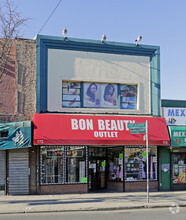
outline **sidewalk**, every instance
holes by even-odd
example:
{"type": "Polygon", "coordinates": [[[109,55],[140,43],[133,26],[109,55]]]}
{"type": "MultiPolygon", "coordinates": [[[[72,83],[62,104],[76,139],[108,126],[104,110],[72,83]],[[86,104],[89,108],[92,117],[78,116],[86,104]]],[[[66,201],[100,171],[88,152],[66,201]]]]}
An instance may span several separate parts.
{"type": "Polygon", "coordinates": [[[147,205],[147,194],[144,192],[133,192],[129,193],[125,192],[119,193],[98,193],[76,194],[47,195],[32,195],[14,196],[10,196],[0,195],[0,214],[21,213],[32,213],[51,212],[84,211],[114,210],[144,208],[149,208],[172,207],[177,206],[177,205],[181,207],[186,206],[186,191],[172,192],[149,192],[149,202],[147,205]]]}

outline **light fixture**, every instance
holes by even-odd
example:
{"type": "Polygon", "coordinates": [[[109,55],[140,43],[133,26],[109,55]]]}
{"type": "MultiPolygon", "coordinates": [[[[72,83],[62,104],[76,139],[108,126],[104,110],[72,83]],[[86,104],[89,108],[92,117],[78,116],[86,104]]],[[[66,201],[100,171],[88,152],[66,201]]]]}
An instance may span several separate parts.
{"type": "Polygon", "coordinates": [[[106,40],[106,35],[102,35],[101,43],[102,42],[106,40]]]}
{"type": "Polygon", "coordinates": [[[62,32],[62,33],[64,36],[64,41],[66,39],[67,29],[65,27],[62,32]]]}
{"type": "Polygon", "coordinates": [[[140,35],[139,34],[136,40],[135,39],[136,45],[137,47],[138,43],[138,42],[142,40],[142,36],[140,35]]]}

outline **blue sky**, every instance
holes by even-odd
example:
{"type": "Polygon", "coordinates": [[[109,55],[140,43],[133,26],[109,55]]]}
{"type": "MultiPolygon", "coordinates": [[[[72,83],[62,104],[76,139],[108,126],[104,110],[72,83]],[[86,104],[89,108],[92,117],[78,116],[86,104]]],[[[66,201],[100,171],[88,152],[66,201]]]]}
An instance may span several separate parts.
{"type": "MultiPolygon", "coordinates": [[[[104,33],[107,37],[107,41],[111,41],[127,43],[134,43],[138,35],[142,36],[141,44],[154,45],[160,46],[161,76],[161,99],[167,99],[186,100],[186,14],[186,0],[100,0],[62,0],[60,4],[46,25],[40,33],[43,35],[62,36],[62,31],[65,26],[68,31],[67,36],[75,38],[99,40],[104,33]]],[[[24,38],[32,39],[36,36],[60,0],[13,0],[18,7],[18,11],[22,13],[22,17],[31,18],[21,30],[24,38]]]]}

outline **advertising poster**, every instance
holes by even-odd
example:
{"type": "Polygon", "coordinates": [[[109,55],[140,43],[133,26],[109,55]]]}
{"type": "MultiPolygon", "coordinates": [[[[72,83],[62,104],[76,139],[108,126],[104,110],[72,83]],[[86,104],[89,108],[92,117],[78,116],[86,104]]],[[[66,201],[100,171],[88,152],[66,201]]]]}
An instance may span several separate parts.
{"type": "Polygon", "coordinates": [[[136,103],[137,99],[136,101],[137,93],[137,86],[133,85],[122,85],[120,86],[121,98],[121,102],[120,107],[123,109],[136,109],[136,103]]]}
{"type": "Polygon", "coordinates": [[[94,83],[85,83],[83,84],[84,98],[84,107],[92,107],[96,108],[100,107],[101,93],[100,84],[94,83]]]}
{"type": "Polygon", "coordinates": [[[101,87],[101,91],[102,95],[101,104],[102,108],[118,108],[117,97],[118,92],[117,89],[117,85],[113,84],[102,84],[101,87]]]}
{"type": "Polygon", "coordinates": [[[63,92],[62,99],[63,99],[62,102],[62,106],[65,107],[80,107],[80,83],[70,82],[63,82],[62,85],[63,85],[63,89],[62,94],[63,92]]]}

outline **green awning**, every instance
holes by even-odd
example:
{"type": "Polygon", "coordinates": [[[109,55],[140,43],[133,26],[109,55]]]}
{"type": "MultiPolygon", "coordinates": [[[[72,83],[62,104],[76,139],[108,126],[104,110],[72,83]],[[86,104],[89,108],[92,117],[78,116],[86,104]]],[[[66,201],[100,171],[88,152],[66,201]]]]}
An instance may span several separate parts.
{"type": "Polygon", "coordinates": [[[186,146],[186,126],[168,126],[169,133],[171,141],[171,146],[186,146]]]}
{"type": "Polygon", "coordinates": [[[23,122],[5,123],[0,123],[0,150],[9,149],[19,148],[30,147],[31,145],[31,121],[21,121],[23,122]]]}

